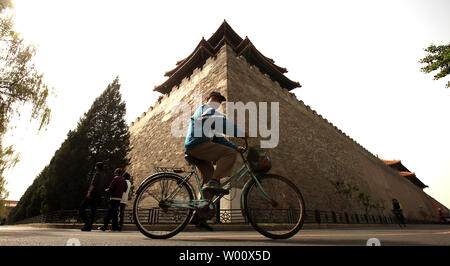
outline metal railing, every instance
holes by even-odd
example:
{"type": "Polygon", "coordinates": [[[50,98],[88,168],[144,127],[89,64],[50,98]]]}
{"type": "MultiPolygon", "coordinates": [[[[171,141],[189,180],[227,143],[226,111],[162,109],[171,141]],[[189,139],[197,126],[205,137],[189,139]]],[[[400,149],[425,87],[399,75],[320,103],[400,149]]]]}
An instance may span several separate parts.
{"type": "MultiPolygon", "coordinates": [[[[397,221],[394,215],[385,215],[367,214],[343,212],[312,210],[306,210],[304,214],[305,216],[304,224],[396,224],[397,221]]],[[[51,212],[19,221],[14,224],[46,223],[52,223],[75,224],[81,223],[78,210],[62,210],[51,212]]],[[[216,223],[227,224],[248,224],[248,218],[242,215],[241,209],[221,209],[213,219],[216,223]]],[[[131,209],[126,209],[124,215],[124,224],[132,224],[134,223],[131,209]]],[[[107,213],[107,209],[98,209],[96,223],[103,223],[103,220],[107,213]]],[[[415,220],[407,219],[406,223],[437,223],[432,221],[420,220],[415,220]]],[[[89,215],[89,210],[87,210],[87,214],[89,215]]]]}

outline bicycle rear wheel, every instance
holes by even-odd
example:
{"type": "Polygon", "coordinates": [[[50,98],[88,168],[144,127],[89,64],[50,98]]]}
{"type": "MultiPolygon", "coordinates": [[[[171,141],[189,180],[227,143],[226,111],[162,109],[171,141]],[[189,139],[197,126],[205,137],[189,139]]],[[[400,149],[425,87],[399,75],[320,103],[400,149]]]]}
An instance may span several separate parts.
{"type": "Polygon", "coordinates": [[[303,227],[305,208],[303,198],[298,188],[290,181],[282,176],[271,174],[265,174],[258,178],[262,188],[271,200],[267,199],[257,183],[253,179],[244,192],[244,211],[250,223],[258,232],[267,237],[275,239],[285,239],[291,237],[297,233],[303,227]]]}
{"type": "Polygon", "coordinates": [[[193,210],[185,206],[178,205],[176,206],[166,199],[177,189],[179,190],[172,199],[185,201],[186,203],[194,199],[192,189],[186,183],[182,183],[182,179],[176,175],[168,174],[162,174],[151,179],[144,183],[137,191],[133,207],[133,217],[136,225],[142,234],[150,238],[163,239],[172,237],[184,229],[190,220],[193,210]]]}

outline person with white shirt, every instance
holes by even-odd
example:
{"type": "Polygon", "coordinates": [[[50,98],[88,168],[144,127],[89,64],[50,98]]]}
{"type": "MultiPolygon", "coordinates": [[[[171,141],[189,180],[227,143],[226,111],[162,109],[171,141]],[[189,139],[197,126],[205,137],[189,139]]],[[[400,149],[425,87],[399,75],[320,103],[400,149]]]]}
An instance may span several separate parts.
{"type": "Polygon", "coordinates": [[[128,203],[129,196],[131,185],[131,180],[130,182],[131,177],[129,173],[126,173],[122,176],[124,177],[127,184],[127,190],[123,193],[122,198],[120,203],[119,226],[119,231],[121,231],[123,227],[124,221],[124,215],[125,209],[128,203]]]}

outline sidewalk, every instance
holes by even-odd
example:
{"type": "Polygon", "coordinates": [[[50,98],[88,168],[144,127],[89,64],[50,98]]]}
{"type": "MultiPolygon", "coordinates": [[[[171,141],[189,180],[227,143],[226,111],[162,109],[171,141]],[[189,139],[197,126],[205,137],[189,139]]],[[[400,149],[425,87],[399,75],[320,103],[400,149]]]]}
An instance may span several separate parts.
{"type": "MultiPolygon", "coordinates": [[[[312,224],[308,223],[303,225],[302,229],[308,230],[321,229],[366,229],[370,228],[375,229],[397,229],[400,227],[396,224],[312,224]]],[[[16,225],[19,226],[25,226],[37,228],[56,229],[81,229],[83,225],[81,224],[77,224],[39,223],[32,224],[28,224],[16,225]]],[[[248,224],[212,224],[211,222],[210,226],[216,231],[254,231],[253,227],[248,224]]],[[[443,228],[450,229],[450,225],[440,224],[409,224],[406,229],[428,229],[443,228]]],[[[133,224],[125,224],[123,230],[124,231],[138,231],[137,227],[133,224]]],[[[199,229],[193,225],[188,225],[183,231],[189,232],[192,231],[199,231],[199,229]]],[[[93,226],[94,230],[95,230],[103,224],[97,224],[93,226]]]]}

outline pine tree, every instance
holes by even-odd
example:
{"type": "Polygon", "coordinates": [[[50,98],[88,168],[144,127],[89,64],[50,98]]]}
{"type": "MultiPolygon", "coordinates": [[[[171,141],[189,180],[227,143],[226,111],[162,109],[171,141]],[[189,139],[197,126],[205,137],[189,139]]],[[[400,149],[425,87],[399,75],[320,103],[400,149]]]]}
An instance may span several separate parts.
{"type": "Polygon", "coordinates": [[[101,161],[105,163],[105,170],[109,176],[112,176],[115,168],[124,168],[130,163],[126,156],[129,151],[129,132],[124,117],[126,113],[126,106],[121,97],[119,80],[118,76],[94,102],[91,108],[85,116],[84,125],[87,130],[88,147],[90,155],[89,160],[93,166],[97,161],[101,161]]]}
{"type": "Polygon", "coordinates": [[[12,213],[14,222],[19,220],[51,211],[66,209],[77,209],[82,200],[86,195],[90,180],[92,178],[95,163],[100,161],[104,162],[106,176],[112,179],[114,168],[124,168],[130,163],[126,156],[129,150],[129,133],[124,117],[126,113],[126,106],[121,96],[118,76],[93,103],[90,109],[79,121],[76,129],[69,132],[66,139],[55,153],[48,166],[42,171],[33,184],[25,193],[12,213]]]}

